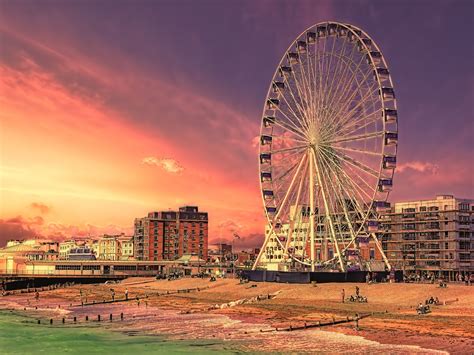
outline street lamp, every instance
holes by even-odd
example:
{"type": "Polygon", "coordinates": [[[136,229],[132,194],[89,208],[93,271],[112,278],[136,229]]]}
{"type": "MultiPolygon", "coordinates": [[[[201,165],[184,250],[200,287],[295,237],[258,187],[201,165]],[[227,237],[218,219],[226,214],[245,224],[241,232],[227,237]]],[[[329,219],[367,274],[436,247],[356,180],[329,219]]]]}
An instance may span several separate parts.
{"type": "Polygon", "coordinates": [[[233,235],[232,244],[232,254],[231,252],[232,257],[233,277],[235,277],[235,266],[234,249],[234,243],[235,239],[240,239],[240,236],[238,234],[234,233],[233,235]]]}

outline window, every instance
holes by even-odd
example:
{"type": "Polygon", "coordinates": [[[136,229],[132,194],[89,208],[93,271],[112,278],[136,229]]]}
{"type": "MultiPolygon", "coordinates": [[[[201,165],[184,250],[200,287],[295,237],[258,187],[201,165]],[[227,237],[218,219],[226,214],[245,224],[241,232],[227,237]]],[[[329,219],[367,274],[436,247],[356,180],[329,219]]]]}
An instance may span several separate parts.
{"type": "Polygon", "coordinates": [[[375,258],[375,250],[374,248],[370,248],[369,252],[369,256],[370,260],[374,260],[375,258]]]}
{"type": "Polygon", "coordinates": [[[469,209],[469,204],[467,203],[460,203],[459,205],[459,209],[462,211],[468,211],[469,209]]]}

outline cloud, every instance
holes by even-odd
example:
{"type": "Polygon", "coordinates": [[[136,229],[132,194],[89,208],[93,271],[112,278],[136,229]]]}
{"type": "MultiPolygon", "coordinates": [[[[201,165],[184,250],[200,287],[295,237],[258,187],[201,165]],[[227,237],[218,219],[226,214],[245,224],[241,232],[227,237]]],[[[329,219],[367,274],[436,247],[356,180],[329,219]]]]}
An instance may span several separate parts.
{"type": "Polygon", "coordinates": [[[421,173],[429,173],[434,175],[438,173],[439,169],[439,165],[428,162],[414,161],[413,161],[412,162],[408,162],[403,164],[397,165],[396,171],[401,173],[409,170],[421,173]]]}
{"type": "Polygon", "coordinates": [[[34,202],[32,203],[31,203],[30,207],[34,209],[38,209],[41,213],[41,214],[45,214],[49,213],[50,209],[50,207],[42,203],[34,202]]]}
{"type": "Polygon", "coordinates": [[[222,231],[223,230],[227,232],[236,232],[240,231],[243,227],[242,225],[232,220],[227,220],[220,222],[217,226],[218,230],[222,231]]]}
{"type": "Polygon", "coordinates": [[[148,157],[146,157],[142,159],[142,164],[149,165],[153,165],[161,167],[165,172],[176,174],[180,173],[185,170],[184,169],[179,163],[179,162],[173,159],[169,158],[164,158],[160,159],[152,156],[148,157]]]}
{"type": "Polygon", "coordinates": [[[22,216],[16,216],[16,217],[5,219],[0,219],[0,247],[4,246],[8,240],[24,239],[33,238],[38,235],[38,227],[44,224],[44,220],[41,216],[37,216],[33,218],[29,219],[22,216]]]}

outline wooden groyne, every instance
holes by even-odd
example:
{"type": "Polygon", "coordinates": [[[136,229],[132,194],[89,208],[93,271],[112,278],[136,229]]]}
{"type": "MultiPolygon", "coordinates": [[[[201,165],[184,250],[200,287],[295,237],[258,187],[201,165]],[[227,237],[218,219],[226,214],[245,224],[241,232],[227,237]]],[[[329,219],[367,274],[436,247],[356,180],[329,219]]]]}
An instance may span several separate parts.
{"type": "Polygon", "coordinates": [[[209,288],[208,286],[201,288],[189,288],[163,292],[156,292],[148,293],[144,296],[126,297],[125,298],[111,299],[99,301],[86,302],[79,304],[74,305],[74,307],[79,307],[99,305],[116,303],[125,302],[131,302],[133,301],[138,302],[142,300],[146,300],[153,296],[157,297],[170,295],[195,292],[199,292],[209,288]]]}
{"type": "Polygon", "coordinates": [[[273,329],[260,330],[260,332],[271,332],[280,331],[278,332],[286,331],[291,332],[289,331],[307,330],[305,329],[319,328],[329,326],[337,325],[347,323],[355,322],[356,328],[358,330],[358,324],[359,320],[369,317],[372,314],[358,315],[357,314],[353,317],[348,317],[345,319],[337,320],[336,321],[334,317],[332,321],[322,322],[313,323],[309,324],[305,322],[303,325],[298,325],[285,327],[281,328],[277,327],[271,328],[273,329]]]}

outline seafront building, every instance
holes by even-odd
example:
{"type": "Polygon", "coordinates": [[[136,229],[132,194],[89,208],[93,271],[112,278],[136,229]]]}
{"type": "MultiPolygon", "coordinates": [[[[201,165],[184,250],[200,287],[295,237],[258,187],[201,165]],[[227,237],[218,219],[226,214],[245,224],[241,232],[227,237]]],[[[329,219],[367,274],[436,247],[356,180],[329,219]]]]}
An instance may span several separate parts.
{"type": "Polygon", "coordinates": [[[133,236],[127,236],[123,233],[119,235],[105,235],[100,239],[98,241],[98,251],[97,258],[101,260],[128,260],[133,258],[133,236]]]}
{"type": "Polygon", "coordinates": [[[67,241],[60,242],[59,245],[59,259],[63,260],[67,260],[69,257],[70,250],[73,249],[78,248],[84,245],[84,244],[79,242],[75,240],[65,240],[67,241]]]}
{"type": "Polygon", "coordinates": [[[381,226],[382,246],[391,263],[395,268],[403,270],[407,273],[425,274],[434,272],[437,276],[444,276],[453,280],[460,275],[474,272],[474,200],[457,198],[451,195],[439,195],[434,199],[403,202],[394,203],[389,211],[381,215],[381,226]]]}
{"type": "Polygon", "coordinates": [[[186,254],[197,255],[200,259],[207,260],[208,252],[208,213],[199,211],[197,206],[185,206],[176,211],[151,212],[145,217],[135,219],[134,230],[134,254],[136,260],[148,260],[152,261],[167,260],[175,260],[180,258],[186,254]]]}

